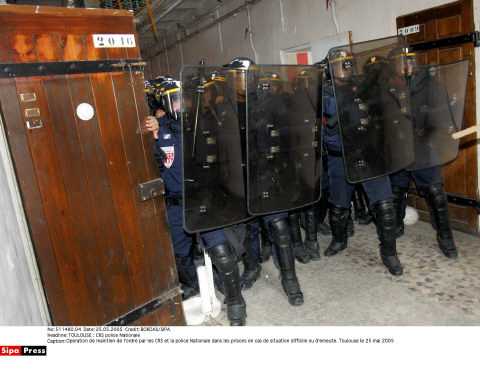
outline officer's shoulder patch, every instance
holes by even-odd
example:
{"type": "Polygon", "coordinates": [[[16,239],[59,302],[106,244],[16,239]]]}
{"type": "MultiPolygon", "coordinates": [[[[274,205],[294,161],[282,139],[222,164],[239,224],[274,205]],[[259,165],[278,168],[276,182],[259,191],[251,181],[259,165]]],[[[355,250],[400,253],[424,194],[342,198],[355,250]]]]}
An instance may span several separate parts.
{"type": "Polygon", "coordinates": [[[173,164],[175,157],[175,150],[174,146],[169,146],[165,147],[161,147],[162,151],[165,153],[165,157],[163,161],[164,166],[167,168],[171,168],[171,167],[173,164]]]}

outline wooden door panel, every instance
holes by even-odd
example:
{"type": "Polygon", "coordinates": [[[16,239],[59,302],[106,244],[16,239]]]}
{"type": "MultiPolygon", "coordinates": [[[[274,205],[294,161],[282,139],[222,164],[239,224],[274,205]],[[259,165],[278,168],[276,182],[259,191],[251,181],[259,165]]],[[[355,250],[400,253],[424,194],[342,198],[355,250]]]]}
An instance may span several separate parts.
{"type": "Polygon", "coordinates": [[[46,296],[51,314],[55,314],[57,324],[68,324],[69,318],[68,303],[63,291],[64,286],[61,277],[48,227],[44,206],[35,172],[35,168],[28,143],[27,132],[17,97],[17,90],[14,79],[0,79],[0,102],[1,110],[8,137],[9,145],[15,164],[15,168],[26,214],[30,227],[30,231],[42,273],[43,285],[48,292],[46,296]],[[46,273],[50,277],[43,277],[46,273]]]}
{"type": "Polygon", "coordinates": [[[139,184],[158,177],[158,170],[153,161],[151,136],[138,131],[147,110],[144,95],[143,72],[120,71],[113,73],[105,72],[105,61],[98,62],[95,73],[68,75],[70,64],[80,65],[85,60],[140,59],[139,48],[95,48],[92,34],[134,34],[137,42],[132,15],[127,12],[40,7],[17,7],[8,5],[0,7],[0,64],[18,64],[41,61],[44,71],[52,61],[64,65],[64,75],[32,77],[30,72],[24,78],[0,79],[0,106],[29,225],[53,323],[65,325],[105,324],[110,322],[131,321],[145,305],[161,304],[158,309],[139,319],[136,324],[184,324],[173,251],[167,227],[164,201],[160,199],[141,202],[136,191],[139,184]],[[93,118],[82,120],[76,112],[81,103],[90,103],[94,112],[93,118]],[[30,93],[30,100],[23,100],[19,94],[30,93]]]}
{"type": "MultiPolygon", "coordinates": [[[[167,220],[165,203],[163,199],[157,199],[152,201],[153,205],[152,209],[156,217],[154,232],[156,235],[155,241],[164,261],[156,271],[162,274],[161,278],[165,277],[169,289],[174,288],[175,285],[178,285],[178,275],[174,268],[166,266],[170,264],[175,264],[175,260],[169,232],[164,229],[169,227],[167,220]]],[[[140,138],[142,139],[143,151],[146,164],[148,180],[157,178],[159,173],[157,164],[153,157],[153,141],[151,135],[144,135],[140,138]]],[[[137,106],[139,113],[146,115],[150,112],[145,100],[137,100],[144,97],[144,73],[138,73],[138,76],[133,81],[133,88],[137,106]]]]}
{"type": "MultiPolygon", "coordinates": [[[[132,83],[132,76],[128,74],[114,74],[112,77],[112,82],[118,109],[119,123],[119,130],[126,153],[126,157],[128,161],[128,171],[133,184],[137,185],[149,179],[144,145],[145,141],[140,131],[141,127],[140,118],[144,118],[145,114],[138,112],[136,104],[137,100],[132,83]]],[[[156,236],[151,235],[156,229],[154,205],[152,201],[140,202],[136,201],[136,209],[139,220],[139,226],[145,240],[144,244],[146,260],[146,266],[144,271],[152,282],[152,296],[157,295],[161,292],[162,286],[168,283],[168,274],[157,268],[161,258],[159,246],[156,236]]],[[[143,101],[143,97],[137,99],[143,101]]]]}
{"type": "Polygon", "coordinates": [[[17,79],[17,98],[20,93],[35,93],[37,97],[36,103],[20,103],[23,124],[33,119],[25,117],[26,109],[39,108],[43,127],[27,131],[27,139],[43,204],[50,237],[52,238],[53,248],[59,267],[62,271],[60,275],[63,286],[66,289],[79,291],[76,293],[66,294],[70,317],[74,321],[78,321],[83,318],[94,325],[88,308],[92,303],[92,297],[88,290],[85,275],[76,271],[82,268],[81,264],[80,249],[72,237],[71,231],[73,223],[69,207],[68,198],[61,173],[60,162],[57,155],[52,126],[52,121],[48,109],[47,100],[44,93],[41,79],[17,79]],[[70,251],[63,251],[66,247],[70,251]],[[74,310],[73,306],[79,306],[74,310]]]}
{"type": "MultiPolygon", "coordinates": [[[[58,158],[59,169],[62,179],[62,184],[67,194],[67,210],[64,214],[64,218],[70,230],[69,236],[75,247],[74,249],[80,262],[79,268],[91,270],[89,274],[84,276],[88,291],[99,291],[91,295],[90,304],[86,306],[88,310],[95,311],[92,305],[105,306],[105,310],[99,311],[100,315],[89,313],[88,317],[92,315],[92,323],[99,324],[107,320],[107,315],[115,316],[111,309],[107,296],[111,292],[108,284],[103,285],[97,259],[98,255],[93,252],[96,246],[95,222],[92,218],[95,208],[90,195],[88,182],[85,178],[86,172],[81,147],[76,133],[74,113],[72,109],[66,77],[43,80],[43,84],[51,120],[47,125],[51,127],[52,139],[57,154],[62,156],[58,158]]],[[[39,154],[38,159],[44,156],[39,154]]],[[[34,131],[31,136],[36,136],[34,131]]]]}
{"type": "Polygon", "coordinates": [[[63,51],[63,55],[62,60],[67,61],[79,61],[88,60],[87,56],[87,52],[86,37],[83,35],[68,34],[66,35],[60,35],[60,46],[63,51]]]}
{"type": "MultiPolygon", "coordinates": [[[[25,111],[37,107],[44,127],[27,131],[25,138],[36,179],[46,223],[45,230],[51,239],[53,258],[58,265],[55,273],[59,274],[60,293],[67,306],[75,306],[63,315],[52,308],[52,320],[57,324],[87,324],[96,325],[108,322],[158,297],[166,290],[170,290],[178,284],[171,245],[163,225],[166,225],[164,206],[153,201],[139,202],[136,193],[136,185],[154,177],[149,138],[138,131],[145,113],[140,113],[136,105],[143,83],[142,76],[129,73],[102,73],[90,75],[16,79],[16,89],[13,80],[10,89],[15,89],[15,100],[23,93],[35,93],[37,100],[33,103],[17,103],[21,128],[29,120],[25,111]],[[90,103],[94,107],[95,115],[90,121],[81,121],[74,113],[79,103],[90,103]]],[[[159,321],[157,315],[151,313],[143,322],[156,325],[159,321]]],[[[53,266],[41,258],[40,267],[42,274],[53,266]]],[[[48,299],[58,300],[47,291],[48,299]]],[[[11,116],[5,116],[5,120],[11,120],[11,116]]]]}
{"type": "Polygon", "coordinates": [[[462,20],[461,16],[457,14],[452,16],[441,18],[436,20],[436,35],[437,39],[442,38],[449,37],[460,34],[462,31],[462,20]]]}
{"type": "MultiPolygon", "coordinates": [[[[106,321],[110,321],[134,307],[132,286],[130,282],[121,281],[128,273],[128,264],[124,246],[119,231],[119,226],[112,196],[112,190],[108,176],[107,165],[107,156],[103,148],[97,118],[95,115],[91,120],[85,121],[76,118],[75,124],[78,141],[81,146],[85,174],[83,175],[89,186],[89,196],[84,199],[90,198],[95,209],[90,216],[95,223],[96,247],[103,250],[99,253],[100,272],[102,276],[102,284],[109,293],[110,298],[105,299],[112,305],[111,312],[106,321]]],[[[70,76],[68,80],[69,92],[72,108],[76,108],[80,103],[89,103],[94,106],[93,93],[89,75],[70,76]]],[[[95,112],[99,111],[95,107],[95,112]]]]}
{"type": "Polygon", "coordinates": [[[473,16],[473,9],[472,0],[462,0],[410,14],[402,16],[397,18],[397,28],[415,25],[419,25],[420,32],[408,35],[407,40],[408,43],[414,43],[432,41],[447,37],[454,36],[473,31],[474,27],[473,16]]]}
{"type": "Polygon", "coordinates": [[[140,225],[135,214],[136,208],[134,203],[137,198],[135,194],[136,185],[131,179],[126,167],[128,162],[125,154],[121,137],[121,126],[114,97],[113,86],[110,74],[94,74],[91,78],[95,107],[101,109],[97,114],[103,148],[107,156],[107,170],[111,183],[112,195],[120,232],[125,249],[129,271],[135,292],[132,297],[137,306],[144,303],[153,297],[152,290],[145,271],[148,267],[148,262],[138,250],[144,248],[143,240],[140,235],[141,231],[140,225]]]}

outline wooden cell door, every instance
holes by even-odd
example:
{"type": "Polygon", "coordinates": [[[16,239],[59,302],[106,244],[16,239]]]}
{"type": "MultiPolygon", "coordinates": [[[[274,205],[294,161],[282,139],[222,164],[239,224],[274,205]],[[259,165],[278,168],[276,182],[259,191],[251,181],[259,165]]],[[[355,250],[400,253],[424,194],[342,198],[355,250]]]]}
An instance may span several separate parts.
{"type": "Polygon", "coordinates": [[[150,143],[139,131],[139,122],[146,112],[142,110],[143,96],[143,73],[132,73],[102,73],[83,75],[5,79],[0,80],[0,100],[3,119],[7,132],[30,225],[53,322],[57,324],[95,325],[108,323],[154,300],[171,299],[171,306],[158,314],[154,314],[144,323],[155,324],[171,324],[182,317],[178,297],[178,282],[162,202],[157,200],[139,201],[137,184],[154,179],[157,174],[151,159],[150,143]]]}
{"type": "MultiPolygon", "coordinates": [[[[399,29],[411,26],[411,33],[406,37],[411,46],[418,47],[417,59],[420,64],[446,64],[466,59],[469,60],[469,72],[464,121],[464,127],[476,125],[475,73],[474,43],[468,40],[468,35],[474,31],[473,8],[472,0],[463,0],[411,14],[405,15],[397,18],[397,25],[399,29]]],[[[464,138],[461,142],[458,158],[453,162],[443,167],[446,191],[467,198],[478,199],[478,178],[477,143],[474,136],[464,138]]],[[[453,226],[461,230],[474,233],[478,231],[478,214],[471,208],[450,205],[450,214],[453,226]]],[[[423,199],[413,198],[414,203],[425,215],[428,210],[423,199]]]]}

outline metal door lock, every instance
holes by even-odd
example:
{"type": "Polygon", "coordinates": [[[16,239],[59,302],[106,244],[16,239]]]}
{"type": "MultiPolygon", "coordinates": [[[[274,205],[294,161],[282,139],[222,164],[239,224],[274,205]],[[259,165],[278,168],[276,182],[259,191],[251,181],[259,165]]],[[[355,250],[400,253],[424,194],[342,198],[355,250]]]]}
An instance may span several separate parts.
{"type": "Polygon", "coordinates": [[[165,194],[165,188],[163,179],[158,178],[153,180],[142,183],[139,184],[137,189],[140,201],[144,202],[145,201],[156,198],[165,194]]]}

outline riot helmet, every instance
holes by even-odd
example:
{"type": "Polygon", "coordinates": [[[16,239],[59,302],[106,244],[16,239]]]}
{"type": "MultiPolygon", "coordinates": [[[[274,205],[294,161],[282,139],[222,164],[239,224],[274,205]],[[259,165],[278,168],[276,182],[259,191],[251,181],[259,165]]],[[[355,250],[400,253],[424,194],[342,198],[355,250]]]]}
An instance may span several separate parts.
{"type": "Polygon", "coordinates": [[[147,80],[144,82],[145,86],[145,92],[148,105],[152,115],[155,115],[156,111],[160,109],[165,111],[161,98],[160,92],[161,90],[161,84],[166,78],[162,76],[159,76],[151,80],[147,80]]]}
{"type": "Polygon", "coordinates": [[[401,50],[395,51],[392,54],[391,60],[392,59],[395,66],[395,70],[396,74],[403,76],[410,77],[413,75],[417,67],[416,53],[410,52],[406,49],[402,48],[401,50]]]}
{"type": "Polygon", "coordinates": [[[407,52],[406,55],[406,62],[407,68],[406,72],[407,76],[409,76],[413,75],[417,68],[417,57],[416,53],[412,52],[407,52]]]}
{"type": "Polygon", "coordinates": [[[234,69],[244,70],[248,70],[251,66],[255,65],[255,62],[249,58],[245,57],[236,57],[227,64],[224,66],[234,69]]]}
{"type": "Polygon", "coordinates": [[[266,73],[262,73],[258,80],[258,84],[257,88],[261,94],[277,94],[281,91],[282,81],[278,73],[268,72],[264,72],[266,73]]]}
{"type": "Polygon", "coordinates": [[[322,60],[313,64],[313,66],[317,68],[319,70],[319,74],[321,82],[326,81],[331,81],[331,76],[328,58],[327,57],[322,60]]]}
{"type": "Polygon", "coordinates": [[[369,56],[365,63],[363,67],[363,73],[367,75],[373,74],[378,72],[379,71],[384,68],[387,63],[387,60],[382,56],[372,55],[374,56],[369,56]]]}
{"type": "Polygon", "coordinates": [[[363,67],[364,83],[365,84],[364,89],[368,90],[369,87],[376,86],[381,82],[388,81],[392,77],[393,73],[393,69],[390,65],[385,57],[377,55],[373,55],[368,57],[363,67]]]}
{"type": "Polygon", "coordinates": [[[255,65],[254,61],[248,58],[244,57],[237,57],[232,60],[227,64],[223,66],[230,69],[228,74],[232,74],[235,85],[235,89],[237,96],[237,101],[242,102],[246,102],[246,88],[247,72],[251,67],[255,65]]]}
{"type": "Polygon", "coordinates": [[[225,91],[226,77],[218,72],[212,72],[206,79],[203,85],[203,96],[205,103],[210,106],[223,102],[226,94],[225,91]]]}
{"type": "Polygon", "coordinates": [[[179,81],[177,81],[170,77],[166,77],[159,85],[159,91],[161,102],[166,113],[171,117],[176,120],[179,118],[179,114],[181,110],[181,96],[180,87],[181,85],[179,81]]]}
{"type": "Polygon", "coordinates": [[[332,53],[328,58],[331,71],[334,79],[339,80],[347,80],[351,78],[353,74],[353,58],[352,54],[348,51],[344,50],[339,50],[332,53]]]}
{"type": "Polygon", "coordinates": [[[310,88],[311,74],[310,72],[306,70],[302,70],[296,75],[294,85],[294,89],[297,90],[307,90],[310,88]]]}

